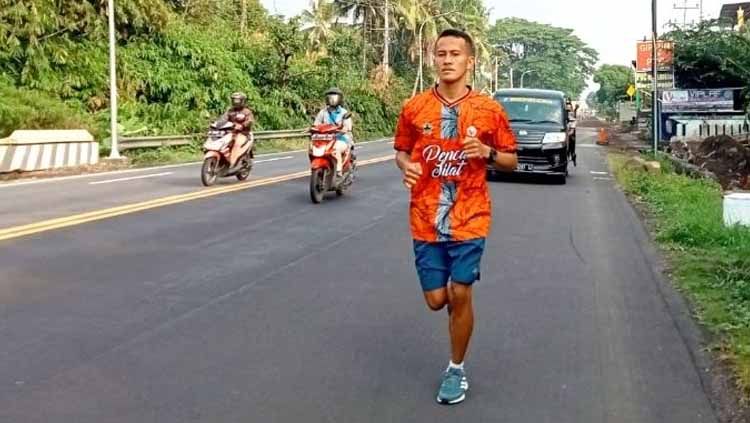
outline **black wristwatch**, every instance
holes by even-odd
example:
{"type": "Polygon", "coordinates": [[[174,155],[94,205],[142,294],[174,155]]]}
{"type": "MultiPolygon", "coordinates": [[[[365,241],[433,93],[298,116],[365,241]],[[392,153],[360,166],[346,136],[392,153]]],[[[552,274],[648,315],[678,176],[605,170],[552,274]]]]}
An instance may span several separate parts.
{"type": "Polygon", "coordinates": [[[493,148],[491,148],[489,156],[487,160],[488,163],[491,164],[495,164],[496,162],[498,151],[493,148]]]}

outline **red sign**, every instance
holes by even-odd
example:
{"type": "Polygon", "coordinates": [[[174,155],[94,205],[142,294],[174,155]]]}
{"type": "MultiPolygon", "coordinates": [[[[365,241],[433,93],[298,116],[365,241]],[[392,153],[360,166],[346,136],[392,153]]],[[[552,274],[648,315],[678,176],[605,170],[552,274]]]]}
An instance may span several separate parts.
{"type": "MultiPolygon", "coordinates": [[[[659,71],[667,71],[672,69],[674,56],[673,45],[672,41],[657,41],[657,65],[659,71]]],[[[653,54],[652,44],[651,40],[646,42],[638,42],[637,47],[637,60],[636,67],[637,72],[648,72],[652,71],[652,60],[653,54]]]]}

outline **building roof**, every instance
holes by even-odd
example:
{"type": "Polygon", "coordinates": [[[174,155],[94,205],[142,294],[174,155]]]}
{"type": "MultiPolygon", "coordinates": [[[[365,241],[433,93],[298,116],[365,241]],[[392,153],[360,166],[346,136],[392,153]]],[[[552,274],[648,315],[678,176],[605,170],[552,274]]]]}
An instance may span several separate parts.
{"type": "Polygon", "coordinates": [[[723,21],[727,21],[732,22],[733,26],[737,24],[737,12],[740,7],[742,7],[744,11],[746,22],[750,23],[750,2],[743,2],[741,3],[732,3],[723,5],[720,14],[719,19],[723,21]]]}

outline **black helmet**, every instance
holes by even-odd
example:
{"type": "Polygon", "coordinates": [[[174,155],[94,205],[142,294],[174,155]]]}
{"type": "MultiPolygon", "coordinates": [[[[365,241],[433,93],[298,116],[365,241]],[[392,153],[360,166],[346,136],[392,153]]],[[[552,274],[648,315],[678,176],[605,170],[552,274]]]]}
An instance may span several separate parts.
{"type": "Polygon", "coordinates": [[[331,87],[333,88],[328,89],[325,94],[326,98],[326,104],[330,107],[335,107],[340,106],[343,102],[344,95],[342,91],[335,87],[331,87]]]}
{"type": "Polygon", "coordinates": [[[240,92],[236,92],[231,95],[231,101],[232,107],[237,108],[243,108],[246,106],[247,102],[247,97],[244,93],[240,92]]]}

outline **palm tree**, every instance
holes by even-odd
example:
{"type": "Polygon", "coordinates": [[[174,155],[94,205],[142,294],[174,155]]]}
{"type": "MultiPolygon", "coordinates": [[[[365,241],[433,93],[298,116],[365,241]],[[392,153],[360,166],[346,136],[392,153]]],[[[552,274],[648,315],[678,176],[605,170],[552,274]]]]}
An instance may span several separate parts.
{"type": "MultiPolygon", "coordinates": [[[[481,0],[422,0],[416,1],[402,0],[397,2],[396,13],[400,14],[397,20],[402,24],[400,28],[403,46],[408,46],[409,58],[413,61],[420,48],[427,54],[425,62],[429,67],[432,62],[431,47],[434,43],[440,30],[447,27],[462,29],[469,33],[474,39],[477,51],[478,71],[479,75],[491,75],[491,66],[486,39],[488,24],[488,15],[481,0]]],[[[416,81],[420,80],[419,71],[416,81]]],[[[415,81],[415,92],[417,86],[415,81]]]]}
{"type": "Polygon", "coordinates": [[[395,26],[398,32],[397,37],[403,47],[407,49],[408,58],[413,62],[416,60],[420,48],[424,48],[424,42],[420,46],[420,36],[419,32],[423,29],[423,35],[422,40],[429,40],[435,37],[436,29],[436,24],[432,17],[441,13],[436,0],[394,0],[393,7],[395,26]]]}
{"type": "Polygon", "coordinates": [[[333,0],[333,4],[337,7],[338,13],[340,17],[349,17],[353,18],[353,22],[361,24],[363,61],[362,68],[366,73],[368,60],[368,51],[374,45],[377,53],[380,49],[379,47],[382,43],[382,35],[375,29],[382,28],[384,19],[384,0],[333,0]]]}
{"type": "Polygon", "coordinates": [[[371,23],[375,17],[382,16],[383,0],[333,0],[333,3],[338,10],[340,16],[352,16],[355,22],[360,22],[360,20],[371,23]]]}
{"type": "Polygon", "coordinates": [[[484,5],[482,0],[443,0],[442,5],[444,9],[463,11],[461,14],[447,16],[446,19],[449,25],[457,27],[467,32],[472,35],[476,46],[478,59],[485,61],[489,56],[490,49],[487,39],[489,14],[484,5]]]}
{"type": "Polygon", "coordinates": [[[325,56],[327,53],[326,45],[333,33],[333,26],[338,17],[338,11],[336,6],[329,0],[310,0],[310,10],[303,10],[302,15],[303,30],[306,34],[308,45],[308,53],[315,55],[317,54],[325,56]]]}
{"type": "MultiPolygon", "coordinates": [[[[470,33],[475,39],[479,61],[483,68],[491,62],[486,37],[488,29],[488,14],[482,0],[390,0],[393,31],[394,52],[405,62],[416,63],[420,49],[427,52],[426,64],[431,62],[429,53],[440,29],[447,27],[455,27],[463,29],[470,33]]],[[[336,9],[336,14],[340,17],[350,17],[362,27],[364,63],[367,63],[367,50],[375,49],[375,55],[370,57],[378,57],[382,55],[385,0],[330,0],[336,9]]]]}

